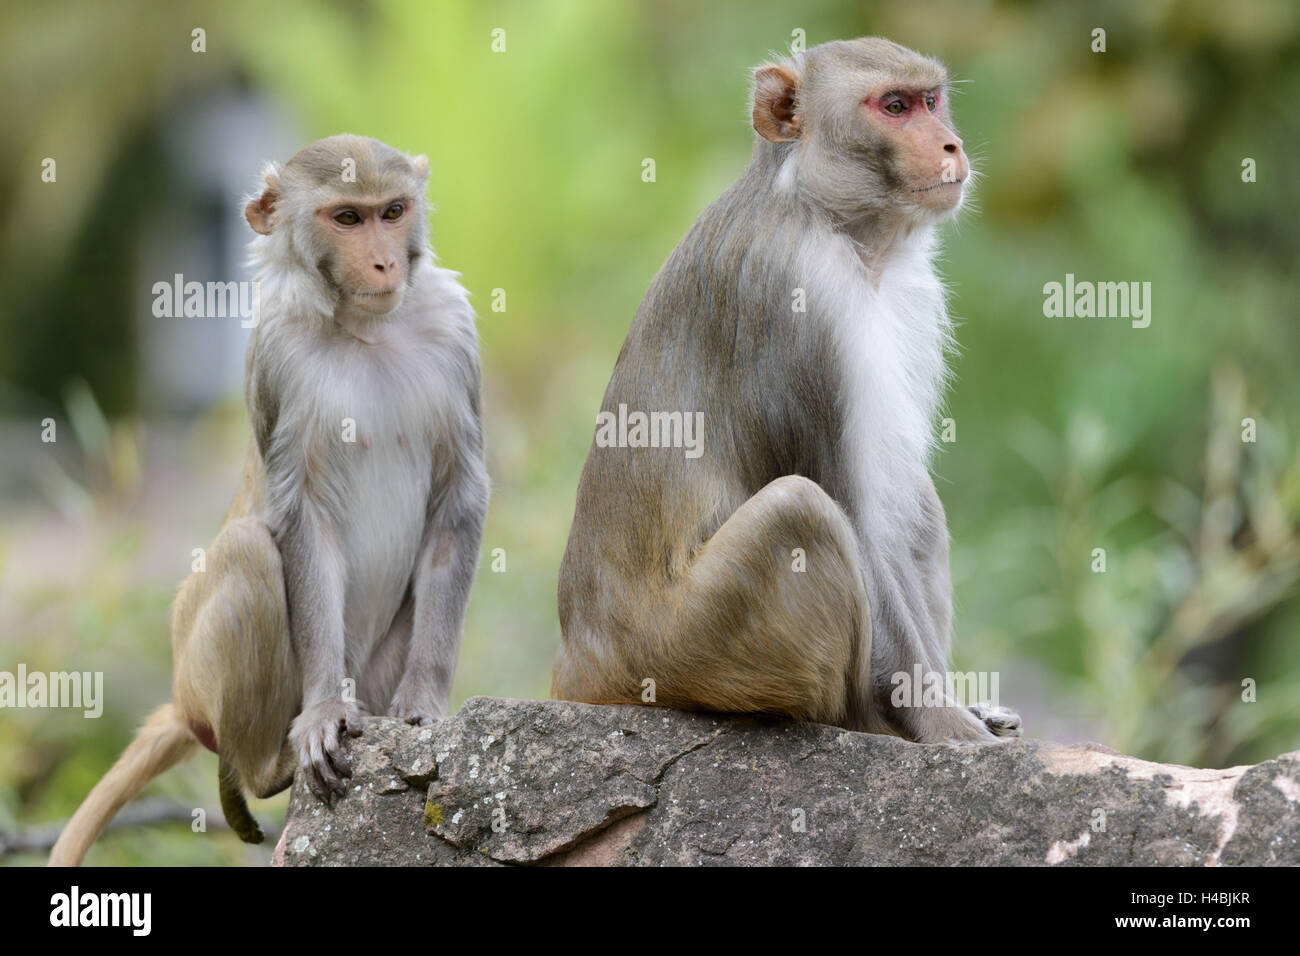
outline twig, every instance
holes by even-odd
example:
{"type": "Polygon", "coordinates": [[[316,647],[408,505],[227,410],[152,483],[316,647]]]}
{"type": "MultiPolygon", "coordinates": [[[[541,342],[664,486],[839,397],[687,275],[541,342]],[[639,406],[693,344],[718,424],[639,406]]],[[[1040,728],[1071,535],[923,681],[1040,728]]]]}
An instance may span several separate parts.
{"type": "MultiPolygon", "coordinates": [[[[105,828],[105,833],[132,827],[169,823],[192,824],[194,808],[164,800],[141,801],[125,809],[105,828]]],[[[47,853],[53,846],[67,821],[43,825],[14,833],[0,832],[0,857],[26,853],[47,853]]],[[[210,830],[230,830],[221,812],[206,810],[207,825],[210,830]]],[[[279,828],[265,828],[266,842],[273,846],[278,839],[279,828]]]]}

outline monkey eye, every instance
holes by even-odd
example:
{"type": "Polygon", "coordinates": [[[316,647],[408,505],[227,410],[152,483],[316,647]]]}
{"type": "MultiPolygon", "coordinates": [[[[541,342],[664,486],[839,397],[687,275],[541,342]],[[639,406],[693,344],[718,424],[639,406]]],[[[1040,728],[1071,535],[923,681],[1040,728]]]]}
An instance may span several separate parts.
{"type": "Polygon", "coordinates": [[[932,94],[928,94],[925,98],[925,104],[928,110],[932,112],[936,109],[937,103],[937,97],[932,94]]]}
{"type": "Polygon", "coordinates": [[[401,203],[393,203],[383,211],[382,218],[388,221],[395,221],[401,218],[404,212],[404,205],[401,203]]]}
{"type": "Polygon", "coordinates": [[[332,218],[341,225],[350,226],[358,224],[361,220],[359,215],[354,210],[348,209],[337,212],[332,218]]]}
{"type": "Polygon", "coordinates": [[[902,100],[896,99],[891,101],[884,106],[884,110],[891,115],[897,116],[905,112],[905,106],[902,100]]]}

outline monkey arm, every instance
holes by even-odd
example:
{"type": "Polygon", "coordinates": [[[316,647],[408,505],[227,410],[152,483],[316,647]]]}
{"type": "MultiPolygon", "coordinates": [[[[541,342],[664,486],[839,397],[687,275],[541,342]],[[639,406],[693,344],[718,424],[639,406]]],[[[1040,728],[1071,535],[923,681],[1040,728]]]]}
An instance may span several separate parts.
{"type": "Polygon", "coordinates": [[[340,748],[340,730],[357,737],[361,732],[359,707],[354,695],[345,693],[344,566],[339,547],[320,511],[307,494],[302,496],[296,509],[275,536],[283,560],[291,642],[302,673],[303,709],[290,727],[289,740],[307,774],[308,783],[321,799],[344,790],[343,778],[352,773],[340,748]]]}
{"type": "Polygon", "coordinates": [[[262,328],[255,329],[250,339],[246,364],[245,402],[248,409],[254,440],[260,456],[264,461],[269,453],[272,436],[279,417],[279,403],[266,363],[257,361],[258,347],[262,337],[262,328]]]}
{"type": "Polygon", "coordinates": [[[306,473],[300,449],[281,435],[277,441],[283,379],[273,374],[269,363],[257,361],[257,347],[272,348],[265,328],[257,328],[251,341],[247,372],[246,399],[268,505],[261,516],[270,529],[282,559],[292,645],[303,676],[303,713],[341,697],[345,666],[345,631],[344,622],[345,564],[327,507],[305,491],[306,473]]]}
{"type": "Polygon", "coordinates": [[[303,673],[303,704],[308,706],[340,695],[345,666],[343,611],[343,562],[333,536],[326,531],[308,500],[304,499],[302,508],[278,536],[278,544],[283,558],[292,643],[303,673]]]}
{"type": "Polygon", "coordinates": [[[264,337],[262,327],[253,332],[247,366],[246,401],[260,465],[262,484],[267,491],[267,507],[261,516],[270,529],[283,562],[292,645],[303,674],[303,710],[340,695],[345,666],[345,634],[343,620],[344,566],[341,552],[326,520],[325,510],[303,491],[300,456],[293,453],[291,442],[275,440],[280,417],[280,384],[266,363],[257,361],[257,347],[264,337]]]}

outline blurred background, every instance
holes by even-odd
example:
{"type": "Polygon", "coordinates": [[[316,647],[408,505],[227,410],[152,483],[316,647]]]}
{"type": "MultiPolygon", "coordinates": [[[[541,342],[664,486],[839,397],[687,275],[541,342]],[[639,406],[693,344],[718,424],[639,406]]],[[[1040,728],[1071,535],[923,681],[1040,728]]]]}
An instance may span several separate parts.
{"type": "MultiPolygon", "coordinates": [[[[1001,701],[1019,708],[1033,737],[1095,741],[1152,760],[1218,767],[1259,761],[1300,746],[1300,405],[1298,295],[1300,6],[1289,0],[1076,3],[531,0],[508,2],[159,3],[70,0],[1,7],[0,162],[0,671],[103,671],[104,711],[0,709],[0,859],[13,864],[42,861],[13,842],[20,834],[37,848],[114,760],[146,713],[170,696],[169,600],[231,500],[248,431],[240,390],[245,332],[236,319],[154,317],[154,282],[244,280],[242,195],[256,186],[260,165],[332,132],[361,132],[431,158],[434,244],[445,265],[461,271],[480,313],[492,506],[453,696],[545,697],[557,640],[555,577],[600,399],[631,317],[652,276],[698,213],[742,171],[751,148],[746,70],[792,44],[878,33],[945,60],[960,81],[953,112],[983,177],[961,222],[947,227],[943,262],[961,347],[947,410],[957,429],[934,466],[952,530],[958,669],[999,670],[1001,701]],[[1043,286],[1070,273],[1081,280],[1151,282],[1152,321],[1045,318],[1043,286]],[[44,419],[56,420],[58,442],[41,442],[44,419]],[[642,182],[642,159],[655,159],[656,181],[642,182]],[[506,290],[506,311],[491,311],[493,289],[506,290]],[[1106,52],[1093,52],[1093,29],[1106,30],[1106,52]],[[494,548],[506,552],[505,572],[490,570],[494,548]]],[[[128,827],[102,839],[91,863],[258,863],[270,856],[220,829],[214,758],[206,753],[151,785],[144,815],[182,821],[128,827]],[[209,807],[209,833],[191,833],[189,808],[209,807]]],[[[253,805],[264,824],[281,825],[285,797],[253,805]]]]}

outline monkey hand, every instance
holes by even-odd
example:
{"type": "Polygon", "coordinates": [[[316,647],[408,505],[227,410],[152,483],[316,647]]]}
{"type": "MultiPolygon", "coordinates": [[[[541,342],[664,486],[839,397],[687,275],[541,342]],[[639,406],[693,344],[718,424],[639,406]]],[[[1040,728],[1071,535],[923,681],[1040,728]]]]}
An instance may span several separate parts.
{"type": "Polygon", "coordinates": [[[1021,735],[1022,724],[1020,716],[1015,712],[1005,707],[993,706],[985,701],[977,704],[969,706],[968,710],[978,719],[983,722],[986,728],[996,737],[1017,737],[1021,735]]]}
{"type": "Polygon", "coordinates": [[[899,708],[895,713],[909,722],[904,724],[905,736],[920,743],[942,743],[969,746],[981,746],[1002,743],[1020,734],[1020,717],[1009,709],[982,704],[965,707],[950,704],[938,707],[899,708]]]}
{"type": "Polygon", "coordinates": [[[413,725],[420,726],[427,726],[439,721],[443,714],[443,709],[439,704],[436,696],[431,690],[410,686],[406,680],[399,687],[387,712],[388,716],[400,718],[413,725]]]}
{"type": "Polygon", "coordinates": [[[356,737],[362,735],[358,702],[331,698],[307,706],[291,724],[289,739],[303,768],[306,781],[313,792],[324,802],[329,803],[333,795],[344,794],[346,787],[343,779],[352,775],[351,763],[341,747],[341,734],[356,737]]]}

